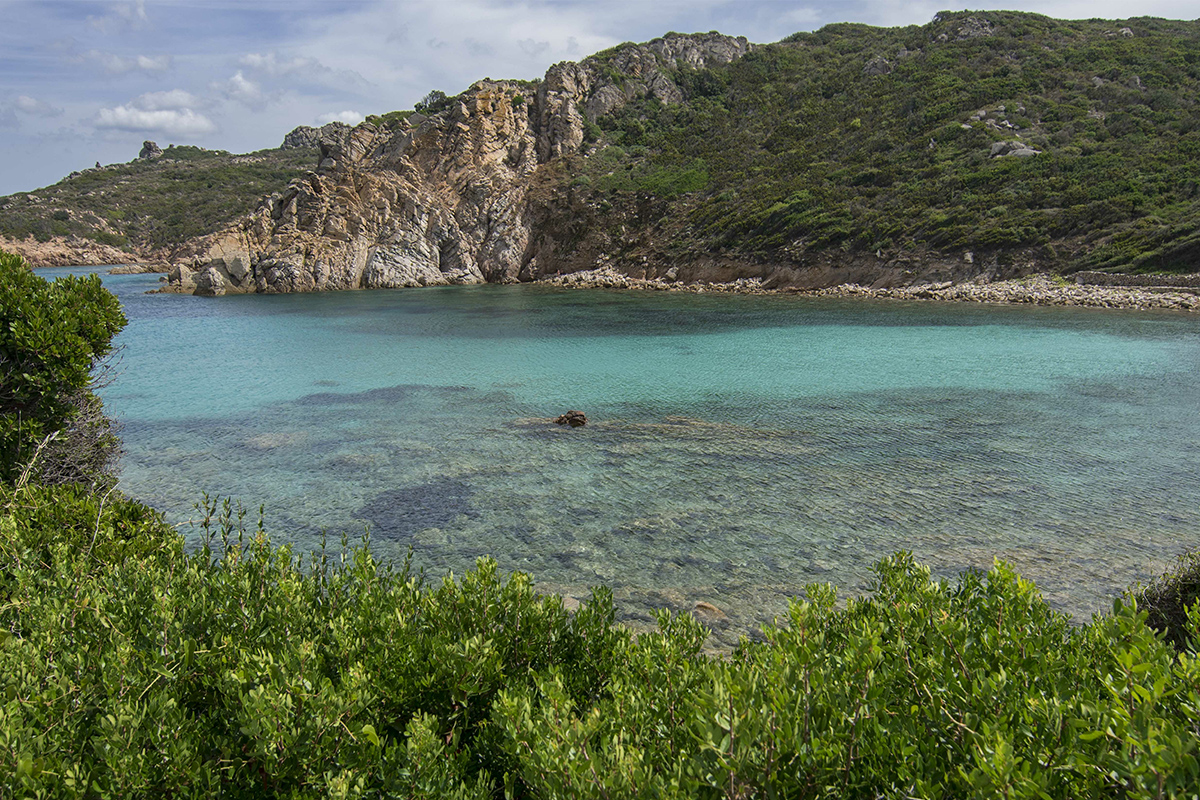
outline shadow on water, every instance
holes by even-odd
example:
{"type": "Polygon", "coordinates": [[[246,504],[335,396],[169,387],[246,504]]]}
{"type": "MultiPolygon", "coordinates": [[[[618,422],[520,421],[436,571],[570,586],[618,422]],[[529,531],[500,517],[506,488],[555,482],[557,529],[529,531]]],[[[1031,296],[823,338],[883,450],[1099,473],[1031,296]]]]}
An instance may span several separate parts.
{"type": "Polygon", "coordinates": [[[466,520],[476,519],[480,516],[471,503],[474,492],[464,481],[449,480],[393,489],[379,493],[355,513],[356,517],[369,521],[373,536],[402,544],[410,543],[417,533],[432,528],[442,528],[461,524],[466,520]]]}

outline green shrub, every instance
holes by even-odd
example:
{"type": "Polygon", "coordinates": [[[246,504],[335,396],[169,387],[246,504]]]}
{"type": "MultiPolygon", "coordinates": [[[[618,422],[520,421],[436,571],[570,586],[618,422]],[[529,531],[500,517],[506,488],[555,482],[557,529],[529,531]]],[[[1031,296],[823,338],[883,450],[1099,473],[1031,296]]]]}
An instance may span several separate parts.
{"type": "Polygon", "coordinates": [[[1192,549],[1181,555],[1173,569],[1168,570],[1145,586],[1135,587],[1131,593],[1139,607],[1146,611],[1148,624],[1163,635],[1178,651],[1197,651],[1199,642],[1191,638],[1195,634],[1189,626],[1189,614],[1200,598],[1200,550],[1192,549]]]}
{"type": "Polygon", "coordinates": [[[903,553],[877,564],[873,593],[840,605],[831,586],[811,586],[764,642],[745,642],[727,659],[700,653],[707,631],[689,615],[660,614],[658,631],[635,638],[613,624],[612,596],[601,588],[572,616],[557,597],[537,596],[523,574],[502,579],[488,559],[460,578],[431,583],[408,568],[377,561],[365,547],[320,550],[305,561],[274,545],[230,504],[205,506],[199,547],[189,554],[158,515],[118,495],[90,494],[77,485],[0,490],[0,774],[9,795],[59,797],[647,797],[893,797],[1140,798],[1193,796],[1199,787],[1200,663],[1191,651],[1177,655],[1146,623],[1146,613],[1130,601],[1078,628],[1047,606],[1033,586],[1002,565],[944,584],[903,553]]]}
{"type": "Polygon", "coordinates": [[[94,366],[110,352],[112,339],[127,322],[115,297],[102,287],[98,275],[61,277],[51,284],[33,273],[18,256],[0,253],[0,483],[14,483],[23,469],[31,466],[45,474],[65,474],[64,480],[103,480],[117,443],[99,409],[100,400],[88,390],[94,366]],[[76,457],[75,463],[53,463],[51,455],[76,457]],[[46,453],[38,452],[59,439],[57,447],[46,453]],[[38,456],[48,459],[40,465],[32,463],[38,456]],[[90,450],[81,446],[89,442],[95,447],[90,450]],[[82,427],[71,427],[78,420],[82,427]]]}

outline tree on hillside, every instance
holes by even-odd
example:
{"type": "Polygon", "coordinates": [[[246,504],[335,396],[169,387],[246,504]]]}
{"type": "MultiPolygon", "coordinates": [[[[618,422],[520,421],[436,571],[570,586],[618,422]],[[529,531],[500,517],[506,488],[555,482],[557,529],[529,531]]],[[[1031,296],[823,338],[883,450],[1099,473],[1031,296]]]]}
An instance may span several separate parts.
{"type": "Polygon", "coordinates": [[[33,479],[45,483],[110,483],[112,463],[119,451],[119,442],[93,388],[93,370],[112,350],[112,339],[127,323],[116,297],[102,287],[98,276],[66,277],[49,282],[34,274],[19,256],[0,253],[0,482],[11,485],[19,481],[33,479]]]}

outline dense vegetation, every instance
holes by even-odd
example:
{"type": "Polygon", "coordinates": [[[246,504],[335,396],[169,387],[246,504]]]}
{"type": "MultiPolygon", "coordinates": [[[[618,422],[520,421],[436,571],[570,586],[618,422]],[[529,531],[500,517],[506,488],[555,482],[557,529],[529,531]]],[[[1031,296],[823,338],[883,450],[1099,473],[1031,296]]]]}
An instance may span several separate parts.
{"type": "MultiPolygon", "coordinates": [[[[428,581],[405,566],[380,563],[364,547],[325,549],[304,559],[273,544],[232,506],[206,504],[195,549],[150,508],[85,483],[11,479],[0,479],[0,796],[83,798],[222,797],[566,798],[827,797],[1184,798],[1200,793],[1200,613],[1192,580],[1169,645],[1130,596],[1080,628],[1046,606],[1034,587],[1003,565],[941,584],[903,553],[877,564],[872,594],[839,604],[831,586],[810,586],[763,642],[745,642],[726,660],[700,654],[706,630],[689,615],[662,615],[658,632],[635,638],[614,624],[611,594],[602,588],[572,614],[557,597],[534,595],[528,576],[501,577],[487,559],[459,580],[428,581]]],[[[86,282],[41,283],[18,279],[11,294],[58,340],[76,335],[80,319],[108,331],[114,302],[86,282]],[[74,313],[60,324],[50,310],[69,296],[74,313]]],[[[48,364],[27,401],[48,408],[76,390],[76,373],[48,364]]],[[[40,432],[70,423],[56,416],[40,432]]]]}
{"type": "Polygon", "coordinates": [[[116,246],[144,249],[178,246],[191,238],[213,232],[256,207],[264,195],[282,189],[289,181],[316,166],[316,151],[301,148],[268,150],[242,155],[185,146],[167,148],[160,157],[85,170],[41,190],[0,198],[0,234],[16,240],[33,236],[42,242],[56,236],[76,236],[116,246]]]}
{"type": "Polygon", "coordinates": [[[42,483],[108,483],[111,463],[120,447],[97,397],[91,390],[94,370],[110,352],[112,339],[127,323],[116,298],[101,286],[99,276],[69,277],[50,283],[32,273],[19,258],[0,251],[0,482],[15,482],[22,473],[35,475],[42,483]]]}
{"type": "Polygon", "coordinates": [[[832,25],[755,50],[728,66],[673,74],[687,99],[677,106],[641,98],[589,128],[592,154],[578,159],[567,179],[613,205],[634,192],[678,201],[662,215],[676,221],[673,247],[798,260],[823,252],[893,255],[906,250],[1034,252],[1045,265],[1179,271],[1200,270],[1200,23],[1153,19],[1066,21],[1015,12],[940,13],[929,25],[887,29],[851,24],[832,25]],[[996,155],[993,144],[1017,141],[1038,155],[996,155]]]}

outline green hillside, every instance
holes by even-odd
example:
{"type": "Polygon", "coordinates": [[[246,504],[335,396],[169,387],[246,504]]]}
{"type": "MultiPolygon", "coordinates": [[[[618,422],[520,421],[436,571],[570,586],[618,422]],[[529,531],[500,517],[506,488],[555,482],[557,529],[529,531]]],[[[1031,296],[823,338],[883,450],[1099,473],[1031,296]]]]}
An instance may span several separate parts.
{"type": "Polygon", "coordinates": [[[1015,12],[941,13],[928,25],[888,29],[841,23],[760,48],[728,66],[674,75],[688,99],[677,107],[637,100],[589,129],[595,148],[571,167],[564,178],[604,207],[634,193],[668,199],[674,248],[797,260],[830,249],[886,253],[916,248],[946,251],[1036,249],[1043,261],[1065,268],[1102,267],[1193,272],[1200,264],[1200,23],[1153,19],[1064,21],[1015,12]],[[1020,147],[1020,155],[995,154],[1020,147]]]}
{"type": "Polygon", "coordinates": [[[184,146],[167,148],[160,157],[95,168],[76,173],[49,187],[0,199],[0,235],[19,240],[32,235],[43,243],[53,237],[75,236],[138,251],[179,245],[191,238],[216,231],[239,216],[252,210],[266,194],[284,187],[292,179],[315,167],[317,156],[315,149],[272,149],[244,155],[184,146]]]}

